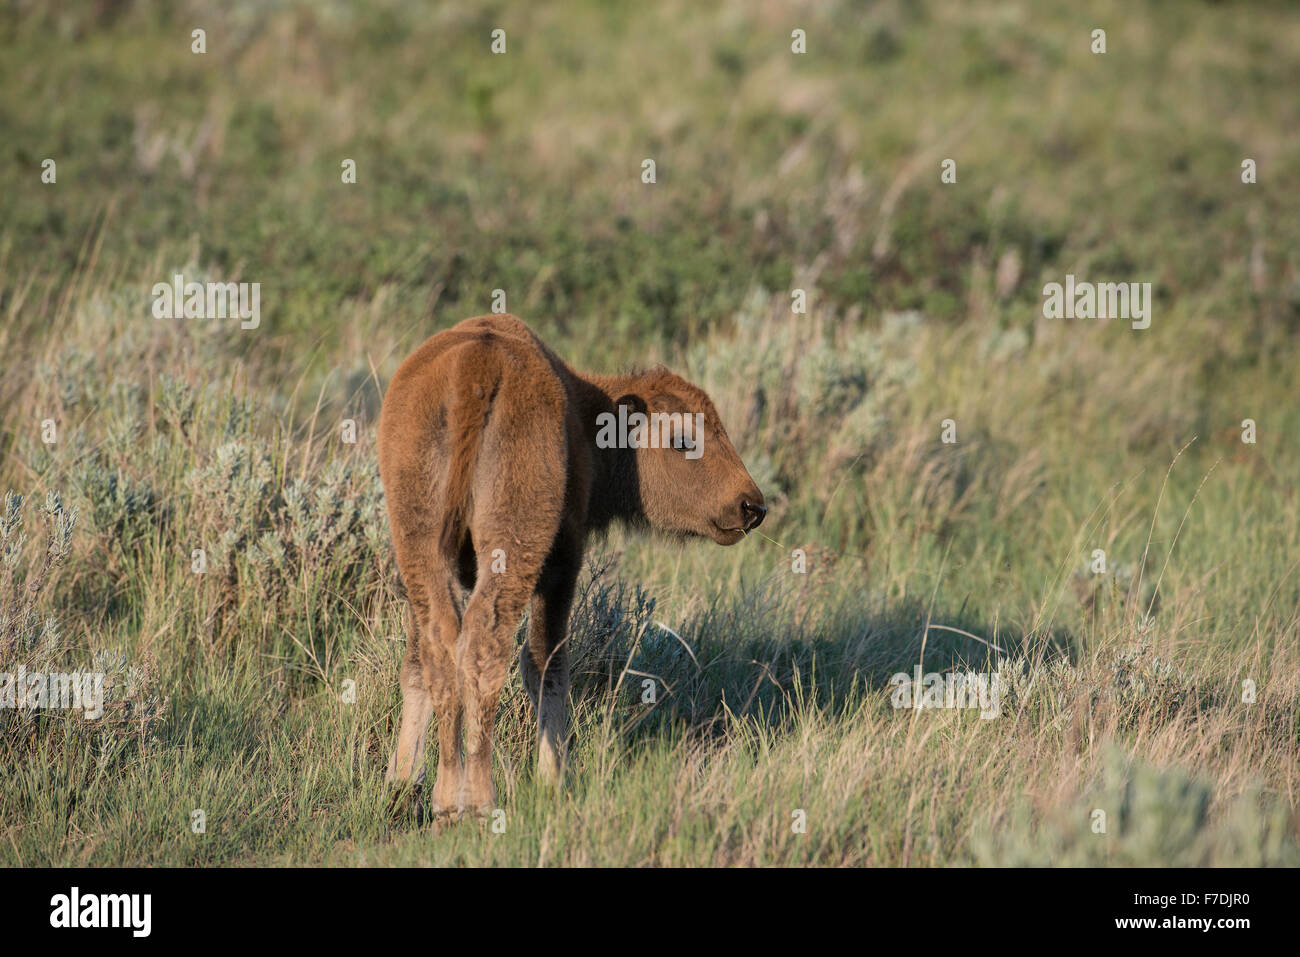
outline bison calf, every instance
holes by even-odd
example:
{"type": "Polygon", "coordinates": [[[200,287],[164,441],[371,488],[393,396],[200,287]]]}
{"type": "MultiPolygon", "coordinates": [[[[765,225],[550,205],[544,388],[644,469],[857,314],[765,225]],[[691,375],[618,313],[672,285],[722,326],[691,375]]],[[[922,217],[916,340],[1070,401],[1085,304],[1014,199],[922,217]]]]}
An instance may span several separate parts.
{"type": "Polygon", "coordinates": [[[439,751],[433,798],[434,812],[487,811],[495,806],[491,753],[494,720],[525,605],[530,605],[530,625],[520,658],[525,685],[538,718],[540,776],[557,782],[562,774],[568,726],[568,618],[587,536],[617,521],[731,545],[763,521],[764,499],[735,451],[706,392],[664,369],[622,376],[581,375],[570,368],[518,319],[503,315],[472,318],[431,337],[403,362],[389,385],[378,426],[379,461],[397,560],[411,608],[411,631],[402,674],[403,710],[398,741],[386,776],[395,785],[422,783],[425,733],[432,714],[437,712],[439,751]]]}

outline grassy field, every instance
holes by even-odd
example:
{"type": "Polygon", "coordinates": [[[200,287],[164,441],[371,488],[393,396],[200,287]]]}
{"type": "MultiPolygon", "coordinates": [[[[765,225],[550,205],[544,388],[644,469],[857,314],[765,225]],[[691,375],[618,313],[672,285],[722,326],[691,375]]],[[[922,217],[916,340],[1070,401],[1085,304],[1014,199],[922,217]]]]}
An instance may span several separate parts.
{"type": "Polygon", "coordinates": [[[1300,216],[1300,13],[1279,4],[962,2],[565,4],[139,3],[14,3],[0,11],[0,493],[0,671],[106,673],[105,714],[0,708],[0,864],[1053,865],[1300,865],[1300,216]],[[437,829],[389,818],[382,772],[396,735],[405,622],[375,461],[373,427],[387,377],[425,336],[492,307],[494,290],[577,368],[611,372],[662,361],[708,388],[772,510],[760,533],[730,550],[612,534],[594,548],[573,619],[575,736],[563,795],[535,782],[529,707],[516,674],[502,702],[496,775],[504,816],[437,829]],[[1044,318],[1042,288],[1065,278],[1153,283],[1152,323],[1044,318]],[[153,317],[153,285],[185,279],[261,283],[261,324],[153,317]],[[996,674],[1000,711],[894,708],[892,676],[915,669],[996,674]]]}

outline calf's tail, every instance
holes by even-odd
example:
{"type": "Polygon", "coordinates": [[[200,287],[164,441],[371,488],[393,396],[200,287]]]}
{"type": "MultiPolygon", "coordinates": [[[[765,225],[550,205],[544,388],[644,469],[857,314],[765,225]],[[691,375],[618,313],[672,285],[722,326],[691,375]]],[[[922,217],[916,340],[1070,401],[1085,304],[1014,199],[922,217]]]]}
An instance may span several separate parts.
{"type": "Polygon", "coordinates": [[[458,363],[448,418],[451,451],[445,488],[444,507],[439,546],[444,555],[454,560],[459,550],[468,526],[472,484],[483,433],[499,385],[500,371],[491,350],[475,343],[467,345],[462,361],[458,363]]]}

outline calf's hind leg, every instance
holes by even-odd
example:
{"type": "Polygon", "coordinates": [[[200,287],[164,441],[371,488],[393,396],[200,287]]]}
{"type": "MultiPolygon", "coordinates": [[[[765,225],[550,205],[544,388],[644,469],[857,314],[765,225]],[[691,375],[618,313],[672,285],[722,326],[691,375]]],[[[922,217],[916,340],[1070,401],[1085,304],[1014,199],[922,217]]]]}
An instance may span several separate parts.
{"type": "Polygon", "coordinates": [[[403,701],[402,713],[397,744],[390,758],[385,780],[395,786],[410,784],[420,787],[425,779],[424,756],[427,727],[434,709],[433,700],[424,677],[419,657],[419,631],[417,626],[411,625],[408,640],[408,650],[402,665],[400,685],[403,701]]]}
{"type": "MultiPolygon", "coordinates": [[[[492,778],[492,753],[493,733],[500,694],[510,668],[515,634],[537,578],[537,570],[526,567],[495,575],[480,568],[477,584],[466,609],[458,651],[458,658],[465,723],[465,782],[462,801],[464,809],[487,815],[496,807],[496,794],[492,778]]],[[[530,555],[517,553],[514,564],[528,566],[530,555]]],[[[531,564],[540,566],[541,560],[533,557],[531,564]]]]}
{"type": "MultiPolygon", "coordinates": [[[[514,641],[525,608],[534,593],[559,525],[560,504],[544,491],[526,498],[489,499],[488,495],[480,496],[481,507],[471,533],[479,554],[475,585],[465,612],[458,648],[458,663],[465,724],[466,769],[463,802],[465,809],[487,814],[497,806],[492,776],[493,731],[501,691],[513,661],[514,641]],[[508,508],[496,504],[508,500],[508,508]]],[[[562,479],[542,483],[542,489],[559,484],[562,479]]],[[[517,476],[513,488],[528,487],[517,476]]]]}
{"type": "Polygon", "coordinates": [[[465,723],[466,768],[463,807],[483,814],[497,807],[492,775],[493,733],[500,694],[513,660],[515,636],[526,606],[531,598],[560,528],[565,496],[567,441],[564,431],[565,412],[563,395],[547,362],[511,353],[511,370],[499,386],[503,407],[487,417],[470,498],[473,504],[469,530],[477,556],[475,582],[464,616],[456,653],[465,723]]]}
{"type": "Polygon", "coordinates": [[[402,674],[403,712],[397,746],[392,757],[387,777],[390,783],[412,782],[420,785],[424,778],[424,745],[430,714],[438,713],[438,766],[433,791],[433,812],[459,811],[464,772],[461,752],[462,714],[454,652],[460,630],[458,586],[452,580],[449,569],[437,568],[422,574],[413,574],[413,569],[404,572],[411,609],[412,626],[402,674]]]}
{"type": "Polygon", "coordinates": [[[538,735],[538,774],[541,780],[553,784],[561,783],[567,748],[568,728],[569,659],[568,621],[582,556],[582,535],[563,529],[544,567],[531,607],[529,632],[521,650],[520,659],[523,681],[537,717],[538,735]]]}

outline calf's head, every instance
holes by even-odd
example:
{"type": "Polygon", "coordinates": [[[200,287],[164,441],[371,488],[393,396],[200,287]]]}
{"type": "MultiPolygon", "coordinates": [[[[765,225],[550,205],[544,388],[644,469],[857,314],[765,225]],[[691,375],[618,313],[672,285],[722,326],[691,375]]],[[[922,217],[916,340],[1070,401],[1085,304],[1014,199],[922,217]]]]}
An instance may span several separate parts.
{"type": "Polygon", "coordinates": [[[671,372],[662,369],[637,377],[629,391],[614,401],[620,425],[624,426],[635,465],[636,492],[643,515],[653,528],[673,534],[707,537],[723,545],[733,545],[761,523],[767,511],[764,498],[734,448],[707,393],[671,372]]]}

